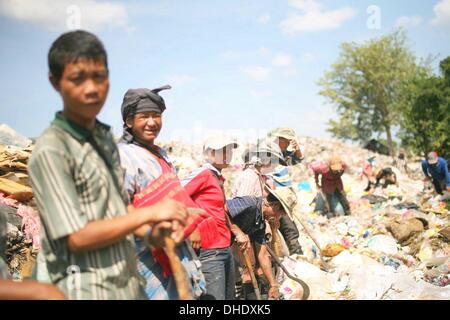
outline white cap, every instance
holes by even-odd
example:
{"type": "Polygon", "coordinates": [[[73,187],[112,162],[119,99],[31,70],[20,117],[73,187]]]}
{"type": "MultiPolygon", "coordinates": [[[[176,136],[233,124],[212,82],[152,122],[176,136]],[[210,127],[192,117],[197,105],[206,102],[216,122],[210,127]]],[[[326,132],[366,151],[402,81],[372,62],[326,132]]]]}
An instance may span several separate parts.
{"type": "Polygon", "coordinates": [[[230,136],[223,133],[218,133],[216,134],[212,134],[208,136],[203,145],[203,151],[205,151],[209,149],[215,150],[219,150],[229,145],[233,145],[233,148],[237,148],[238,144],[235,139],[230,136]]]}

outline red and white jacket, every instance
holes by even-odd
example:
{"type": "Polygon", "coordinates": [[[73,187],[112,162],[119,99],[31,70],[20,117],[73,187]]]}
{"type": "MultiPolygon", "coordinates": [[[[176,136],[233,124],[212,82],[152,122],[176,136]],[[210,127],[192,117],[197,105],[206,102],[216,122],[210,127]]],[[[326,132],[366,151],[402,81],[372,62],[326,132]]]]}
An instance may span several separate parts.
{"type": "Polygon", "coordinates": [[[226,221],[224,206],[225,202],[225,196],[217,178],[211,171],[215,172],[223,183],[224,179],[219,171],[210,164],[204,164],[203,166],[189,174],[188,176],[181,180],[182,185],[190,197],[198,206],[206,211],[208,217],[198,223],[198,227],[201,237],[201,245],[202,249],[217,249],[228,248],[231,244],[231,233],[226,221]]]}

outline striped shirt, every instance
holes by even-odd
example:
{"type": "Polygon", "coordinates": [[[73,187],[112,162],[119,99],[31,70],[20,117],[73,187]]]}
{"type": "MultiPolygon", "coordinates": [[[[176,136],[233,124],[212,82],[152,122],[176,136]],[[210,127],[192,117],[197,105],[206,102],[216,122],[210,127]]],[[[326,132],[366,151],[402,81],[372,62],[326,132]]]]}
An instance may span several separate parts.
{"type": "Polygon", "coordinates": [[[259,243],[265,243],[265,222],[261,211],[262,205],[262,197],[256,197],[244,196],[242,197],[237,197],[226,201],[227,206],[232,222],[236,224],[244,233],[248,235],[251,241],[255,241],[259,243]]]}
{"type": "Polygon", "coordinates": [[[263,188],[265,180],[264,176],[259,173],[252,165],[246,168],[239,174],[232,187],[232,198],[245,196],[258,197],[263,197],[263,188]]]}
{"type": "MultiPolygon", "coordinates": [[[[135,144],[119,143],[118,147],[123,168],[125,171],[125,188],[131,201],[135,194],[139,194],[152,182],[162,174],[162,169],[157,159],[146,149],[135,144]]],[[[143,243],[141,239],[136,238],[136,249],[139,257],[138,264],[138,270],[145,278],[147,282],[145,288],[148,300],[173,300],[178,299],[178,295],[175,284],[174,278],[169,276],[165,277],[162,266],[155,260],[150,251],[143,243]]],[[[194,297],[198,297],[206,291],[204,278],[200,270],[200,262],[187,241],[177,247],[178,254],[182,263],[186,270],[191,281],[194,297]]],[[[164,149],[159,148],[158,153],[163,157],[166,162],[170,164],[175,173],[175,169],[167,155],[164,149]]]]}
{"type": "Polygon", "coordinates": [[[38,139],[29,162],[29,172],[33,189],[42,223],[42,248],[51,281],[59,287],[69,299],[142,299],[144,279],[138,274],[133,236],[129,235],[113,244],[102,248],[80,253],[74,253],[69,250],[67,244],[67,237],[85,227],[89,222],[114,218],[127,214],[126,204],[127,196],[123,188],[123,172],[120,166],[119,154],[109,127],[97,121],[94,129],[89,131],[71,122],[61,113],[57,113],[52,125],[38,139]]]}

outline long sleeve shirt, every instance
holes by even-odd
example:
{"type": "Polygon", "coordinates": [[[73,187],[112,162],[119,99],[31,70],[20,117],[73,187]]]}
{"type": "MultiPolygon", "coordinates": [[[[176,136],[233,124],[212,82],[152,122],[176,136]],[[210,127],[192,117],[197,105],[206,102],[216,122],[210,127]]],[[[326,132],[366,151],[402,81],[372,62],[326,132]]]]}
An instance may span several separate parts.
{"type": "Polygon", "coordinates": [[[219,171],[209,164],[206,164],[193,172],[181,181],[182,184],[186,191],[195,203],[201,208],[205,210],[209,217],[203,220],[198,224],[198,228],[201,235],[201,245],[202,249],[215,249],[228,248],[231,244],[231,234],[226,221],[224,206],[225,202],[225,197],[221,186],[218,180],[212,171],[214,171],[223,182],[224,180],[219,171]]]}
{"type": "Polygon", "coordinates": [[[448,165],[446,160],[440,157],[438,159],[438,163],[434,166],[429,165],[427,161],[425,160],[422,161],[422,169],[426,177],[430,178],[434,181],[445,181],[447,187],[450,187],[450,174],[448,169],[448,165]]]}
{"type": "Polygon", "coordinates": [[[324,164],[325,163],[320,163],[319,165],[311,167],[314,172],[316,184],[319,184],[319,176],[321,176],[321,186],[324,193],[329,194],[333,193],[337,190],[342,192],[344,188],[343,185],[342,178],[341,178],[344,173],[346,168],[346,164],[342,162],[343,168],[338,175],[333,175],[328,165],[324,164]]]}

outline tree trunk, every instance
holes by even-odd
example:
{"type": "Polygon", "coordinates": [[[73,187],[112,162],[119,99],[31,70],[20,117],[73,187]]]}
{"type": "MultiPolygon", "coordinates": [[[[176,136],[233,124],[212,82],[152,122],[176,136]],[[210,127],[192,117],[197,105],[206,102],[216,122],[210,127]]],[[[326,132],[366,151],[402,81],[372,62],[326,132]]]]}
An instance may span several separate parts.
{"type": "Polygon", "coordinates": [[[393,158],[395,154],[395,152],[392,138],[391,129],[390,125],[386,124],[385,123],[385,127],[387,138],[388,147],[390,151],[390,154],[393,158]]]}

